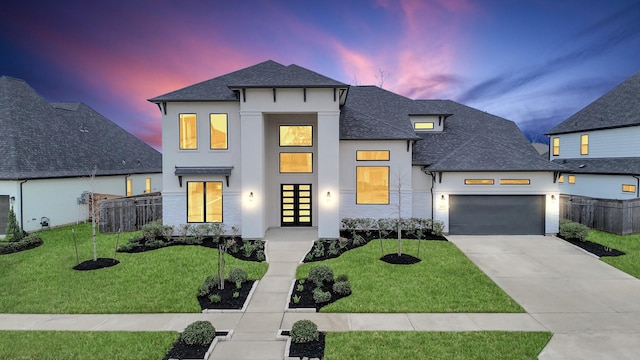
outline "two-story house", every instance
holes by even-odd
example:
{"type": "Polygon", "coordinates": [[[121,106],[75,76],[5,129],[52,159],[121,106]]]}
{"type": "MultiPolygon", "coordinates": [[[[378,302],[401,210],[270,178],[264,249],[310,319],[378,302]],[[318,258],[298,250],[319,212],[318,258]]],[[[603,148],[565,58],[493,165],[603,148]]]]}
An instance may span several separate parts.
{"type": "Polygon", "coordinates": [[[295,65],[284,66],[271,60],[183,88],[148,100],[158,105],[162,114],[163,172],[163,220],[165,224],[223,222],[227,227],[238,226],[244,238],[262,238],[269,227],[316,226],[320,238],[339,237],[340,219],[347,217],[422,217],[444,221],[445,232],[463,234],[533,234],[556,233],[558,228],[557,174],[565,168],[539,157],[513,122],[449,101],[413,100],[374,86],[351,86],[295,65]]]}
{"type": "Polygon", "coordinates": [[[592,209],[586,212],[597,214],[575,218],[589,226],[619,233],[640,232],[640,222],[636,221],[637,225],[632,225],[633,218],[640,219],[640,201],[634,199],[640,198],[640,73],[637,73],[626,80],[549,131],[550,141],[550,159],[570,169],[559,178],[560,193],[573,196],[567,200],[582,201],[584,197],[593,199],[616,200],[598,205],[595,200],[589,201],[593,206],[603,208],[598,210],[592,209]],[[615,207],[622,211],[619,215],[605,214],[605,207],[615,207]],[[605,222],[615,222],[615,224],[605,224],[605,222]]]}

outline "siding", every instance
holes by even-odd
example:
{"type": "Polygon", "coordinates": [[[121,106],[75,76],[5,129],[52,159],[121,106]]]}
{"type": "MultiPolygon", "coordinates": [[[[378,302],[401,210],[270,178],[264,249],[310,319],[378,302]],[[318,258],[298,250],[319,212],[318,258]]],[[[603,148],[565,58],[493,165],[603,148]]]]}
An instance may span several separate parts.
{"type": "Polygon", "coordinates": [[[574,158],[596,158],[619,157],[639,157],[640,155],[640,126],[601,130],[580,132],[568,134],[564,134],[551,136],[551,140],[556,136],[560,138],[560,156],[549,155],[551,159],[574,158]],[[589,155],[580,155],[580,136],[583,134],[589,134],[589,155]]]}
{"type": "Polygon", "coordinates": [[[624,200],[634,199],[638,196],[634,193],[628,193],[622,192],[622,185],[625,184],[637,185],[637,179],[631,176],[617,175],[603,175],[581,174],[573,174],[576,178],[576,184],[568,184],[568,178],[570,174],[564,174],[564,182],[559,184],[559,189],[562,194],[582,196],[597,198],[624,200]]]}

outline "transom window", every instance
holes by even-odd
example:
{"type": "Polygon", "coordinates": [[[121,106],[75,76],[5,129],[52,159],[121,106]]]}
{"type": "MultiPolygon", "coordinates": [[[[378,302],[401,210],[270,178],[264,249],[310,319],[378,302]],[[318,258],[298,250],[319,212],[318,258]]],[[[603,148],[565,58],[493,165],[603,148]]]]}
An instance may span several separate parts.
{"type": "Polygon", "coordinates": [[[280,125],[279,129],[280,137],[279,143],[281,147],[296,146],[303,146],[308,147],[313,146],[313,126],[309,125],[280,125]]]}
{"type": "Polygon", "coordinates": [[[580,154],[583,155],[588,155],[589,147],[589,137],[587,134],[583,134],[580,138],[580,154]]]}
{"type": "Polygon", "coordinates": [[[204,222],[213,223],[222,222],[222,181],[216,181],[212,182],[187,182],[187,222],[192,223],[204,222]]]}
{"type": "Polygon", "coordinates": [[[500,179],[500,185],[530,185],[530,179],[500,179]]]}
{"type": "Polygon", "coordinates": [[[227,125],[227,114],[210,114],[210,148],[216,150],[224,150],[228,149],[227,125]]]}
{"type": "Polygon", "coordinates": [[[356,153],[356,160],[361,161],[386,161],[390,160],[390,150],[357,150],[356,153]]]}
{"type": "Polygon", "coordinates": [[[552,153],[555,157],[556,156],[560,155],[560,138],[558,137],[554,137],[552,141],[552,153]]]}
{"type": "Polygon", "coordinates": [[[623,184],[622,186],[622,190],[623,192],[636,193],[637,189],[636,185],[627,184],[623,184]]]}
{"type": "Polygon", "coordinates": [[[189,150],[193,149],[197,149],[197,118],[196,114],[179,114],[179,149],[185,149],[189,150]]]}
{"type": "Polygon", "coordinates": [[[434,123],[432,122],[415,122],[414,125],[414,129],[417,130],[429,130],[434,129],[434,123]]]}
{"type": "Polygon", "coordinates": [[[571,184],[575,184],[576,180],[576,176],[574,175],[569,175],[568,178],[568,183],[571,184]]]}
{"type": "Polygon", "coordinates": [[[494,180],[492,179],[465,179],[464,181],[465,185],[494,185],[494,180]]]}
{"type": "Polygon", "coordinates": [[[304,153],[280,153],[280,173],[313,173],[313,158],[312,153],[304,153]]]}
{"type": "Polygon", "coordinates": [[[356,204],[389,204],[389,166],[358,166],[356,169],[356,177],[357,181],[356,188],[356,204]]]}

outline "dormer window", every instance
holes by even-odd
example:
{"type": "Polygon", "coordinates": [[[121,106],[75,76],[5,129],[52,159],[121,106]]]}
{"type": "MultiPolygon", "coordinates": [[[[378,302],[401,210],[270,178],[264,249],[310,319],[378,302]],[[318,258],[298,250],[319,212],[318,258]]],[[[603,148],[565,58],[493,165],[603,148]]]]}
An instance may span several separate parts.
{"type": "Polygon", "coordinates": [[[424,130],[433,130],[434,128],[434,122],[415,122],[414,125],[414,130],[419,130],[417,131],[424,130]]]}

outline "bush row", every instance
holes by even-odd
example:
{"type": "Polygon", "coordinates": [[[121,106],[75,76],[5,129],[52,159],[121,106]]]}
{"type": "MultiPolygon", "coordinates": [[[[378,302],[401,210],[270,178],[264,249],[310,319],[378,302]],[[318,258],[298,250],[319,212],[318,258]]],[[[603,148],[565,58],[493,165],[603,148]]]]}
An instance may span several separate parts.
{"type": "Polygon", "coordinates": [[[42,240],[37,233],[33,233],[24,237],[18,241],[4,242],[6,241],[0,241],[0,254],[8,254],[30,249],[37,247],[43,244],[42,240]]]}
{"type": "Polygon", "coordinates": [[[352,233],[357,231],[372,232],[378,232],[378,237],[383,238],[391,232],[403,231],[413,235],[420,239],[429,234],[441,236],[444,229],[444,225],[442,221],[423,218],[382,218],[378,219],[368,218],[342,218],[341,223],[342,229],[352,233]]]}

